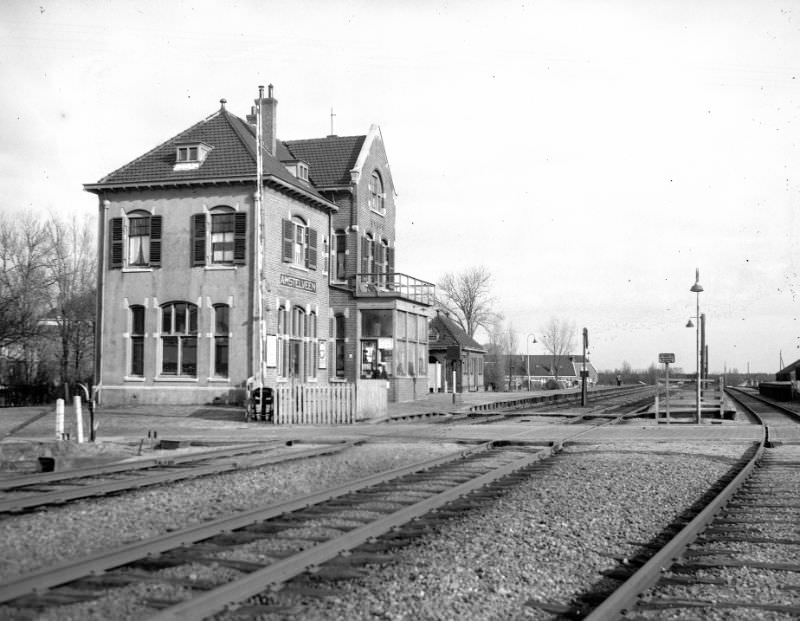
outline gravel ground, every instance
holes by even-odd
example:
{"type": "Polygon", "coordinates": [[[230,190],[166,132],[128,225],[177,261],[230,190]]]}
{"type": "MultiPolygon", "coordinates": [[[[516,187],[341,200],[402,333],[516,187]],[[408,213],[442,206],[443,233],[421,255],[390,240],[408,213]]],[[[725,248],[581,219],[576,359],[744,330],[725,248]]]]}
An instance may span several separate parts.
{"type": "MultiPolygon", "coordinates": [[[[693,442],[621,442],[614,444],[587,444],[568,447],[552,465],[498,498],[464,512],[463,516],[434,522],[433,531],[394,551],[391,564],[366,566],[366,577],[337,581],[319,581],[317,597],[306,594],[307,578],[300,578],[267,600],[289,607],[284,614],[258,615],[268,619],[552,619],[536,603],[566,604],[600,584],[615,585],[600,572],[620,567],[706,492],[710,483],[726,472],[746,448],[746,444],[711,445],[693,442]]],[[[344,480],[455,450],[455,445],[383,445],[359,447],[344,455],[171,485],[114,498],[76,503],[41,514],[24,515],[0,522],[0,573],[6,577],[70,557],[80,555],[226,513],[284,499],[344,480]],[[86,523],[96,530],[87,534],[86,523]]],[[[153,611],[133,602],[134,594],[168,599],[189,593],[180,581],[220,582],[236,576],[236,570],[190,564],[162,571],[172,584],[140,584],[116,590],[89,604],[64,606],[39,615],[36,619],[141,619],[153,611]]],[[[267,562],[273,554],[303,544],[300,539],[252,543],[227,550],[225,558],[267,562]]],[[[349,514],[343,510],[335,519],[342,527],[349,514]]],[[[320,521],[319,529],[334,529],[333,521],[320,521]]]]}
{"type": "Polygon", "coordinates": [[[337,592],[322,598],[299,594],[291,584],[275,600],[290,607],[287,614],[262,615],[258,618],[435,620],[455,619],[552,619],[553,615],[532,604],[536,602],[567,604],[597,584],[614,584],[600,573],[618,567],[621,559],[630,558],[641,550],[639,544],[649,541],[706,492],[709,484],[727,471],[746,449],[745,445],[703,446],[693,443],[622,443],[615,445],[583,445],[565,449],[564,457],[526,483],[512,489],[501,498],[435,527],[438,532],[415,540],[411,545],[395,550],[392,564],[368,567],[368,577],[321,584],[337,592]]]}
{"type": "MultiPolygon", "coordinates": [[[[340,454],[310,459],[175,483],[104,498],[82,500],[63,506],[54,506],[31,513],[8,517],[0,521],[0,581],[66,560],[74,559],[232,513],[282,501],[361,477],[458,450],[459,446],[448,443],[424,444],[376,443],[352,448],[340,454]]],[[[309,445],[296,445],[299,451],[309,445]]]]}
{"type": "MultiPolygon", "coordinates": [[[[736,568],[711,568],[697,572],[698,581],[693,584],[660,584],[644,594],[643,600],[666,598],[698,599],[713,602],[734,601],[800,607],[800,576],[797,572],[777,571],[752,567],[736,568]],[[722,580],[723,584],[704,584],[701,580],[722,580]]],[[[797,507],[797,499],[800,492],[800,467],[783,468],[775,477],[756,471],[747,486],[748,491],[758,490],[775,494],[769,503],[784,503],[794,507],[779,509],[774,507],[730,512],[733,517],[760,520],[759,524],[747,524],[748,536],[772,539],[783,538],[800,542],[800,511],[797,507]]],[[[715,541],[697,541],[689,549],[705,552],[716,552],[715,557],[720,559],[775,563],[797,564],[800,557],[800,544],[715,541]]],[[[798,614],[741,607],[725,608],[710,606],[706,608],[688,608],[664,610],[642,610],[642,619],[729,619],[781,621],[798,618],[798,614]]],[[[800,446],[787,445],[769,449],[768,454],[774,460],[800,462],[800,446]]],[[[740,502],[735,496],[733,503],[740,502]]],[[[704,555],[699,561],[708,559],[704,555]]]]}

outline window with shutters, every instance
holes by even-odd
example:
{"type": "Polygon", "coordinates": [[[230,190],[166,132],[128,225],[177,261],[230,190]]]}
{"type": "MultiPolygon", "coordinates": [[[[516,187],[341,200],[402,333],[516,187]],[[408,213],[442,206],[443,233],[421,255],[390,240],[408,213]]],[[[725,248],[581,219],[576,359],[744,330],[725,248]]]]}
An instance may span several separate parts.
{"type": "Polygon", "coordinates": [[[130,268],[134,270],[161,266],[161,242],[162,216],[153,216],[147,212],[132,212],[123,217],[111,218],[109,222],[109,269],[121,269],[130,268]]]}
{"type": "Polygon", "coordinates": [[[316,270],[318,261],[318,238],[317,231],[309,226],[302,218],[295,216],[290,220],[284,219],[282,225],[283,234],[282,257],[283,261],[298,267],[316,270]]]}
{"type": "Polygon", "coordinates": [[[201,213],[192,215],[191,266],[218,266],[245,265],[246,258],[247,213],[239,212],[228,206],[216,206],[207,213],[201,213]]]}
{"type": "Polygon", "coordinates": [[[372,174],[370,178],[368,191],[369,191],[368,203],[371,210],[375,211],[381,214],[385,214],[385,205],[384,201],[385,197],[383,181],[379,172],[376,169],[372,174]]]}
{"type": "Polygon", "coordinates": [[[230,306],[223,304],[216,304],[214,308],[214,363],[213,361],[214,375],[217,377],[229,377],[229,345],[230,337],[229,322],[230,306]]]}
{"type": "Polygon", "coordinates": [[[130,307],[130,319],[131,323],[130,332],[130,363],[129,376],[144,377],[144,352],[145,330],[145,307],[140,305],[134,305],[130,307]]]}
{"type": "Polygon", "coordinates": [[[197,377],[197,318],[198,306],[188,302],[173,302],[161,306],[161,376],[172,376],[197,377]]]}

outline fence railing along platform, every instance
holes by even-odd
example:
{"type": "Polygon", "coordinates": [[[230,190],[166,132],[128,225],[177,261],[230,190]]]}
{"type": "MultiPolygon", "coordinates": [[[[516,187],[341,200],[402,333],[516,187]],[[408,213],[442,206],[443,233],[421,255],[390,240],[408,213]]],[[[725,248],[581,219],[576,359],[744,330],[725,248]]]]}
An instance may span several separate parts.
{"type": "Polygon", "coordinates": [[[317,386],[306,384],[278,386],[275,389],[275,412],[274,423],[279,424],[343,424],[355,422],[357,418],[355,384],[349,384],[317,386]]]}

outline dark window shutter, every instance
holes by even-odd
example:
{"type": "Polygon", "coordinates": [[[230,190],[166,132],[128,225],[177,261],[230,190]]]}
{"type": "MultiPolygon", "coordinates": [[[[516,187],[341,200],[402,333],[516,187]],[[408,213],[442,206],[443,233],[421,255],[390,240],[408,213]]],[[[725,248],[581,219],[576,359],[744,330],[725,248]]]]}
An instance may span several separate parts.
{"type": "Polygon", "coordinates": [[[283,219],[283,262],[292,262],[293,258],[294,230],[294,224],[289,220],[283,219]]]}
{"type": "Polygon", "coordinates": [[[206,215],[204,214],[196,214],[192,216],[192,238],[191,261],[191,266],[201,266],[205,265],[206,255],[206,215]]]}
{"type": "Polygon", "coordinates": [[[234,255],[233,262],[237,265],[243,265],[246,261],[246,255],[247,213],[235,213],[234,236],[234,255]]]}
{"type": "Polygon", "coordinates": [[[109,268],[114,269],[119,269],[123,267],[123,218],[112,218],[110,221],[110,244],[109,249],[110,253],[109,264],[109,268]]]}
{"type": "Polygon", "coordinates": [[[370,241],[367,237],[361,237],[361,272],[365,274],[369,273],[369,263],[370,241]]]}
{"type": "Polygon", "coordinates": [[[162,251],[162,216],[152,216],[150,219],[150,250],[149,263],[151,267],[161,267],[162,251]]]}
{"type": "Polygon", "coordinates": [[[394,247],[386,247],[387,267],[387,273],[394,273],[394,247]]]}
{"type": "Polygon", "coordinates": [[[307,229],[308,237],[306,265],[309,269],[317,270],[317,230],[310,228],[307,229]]]}

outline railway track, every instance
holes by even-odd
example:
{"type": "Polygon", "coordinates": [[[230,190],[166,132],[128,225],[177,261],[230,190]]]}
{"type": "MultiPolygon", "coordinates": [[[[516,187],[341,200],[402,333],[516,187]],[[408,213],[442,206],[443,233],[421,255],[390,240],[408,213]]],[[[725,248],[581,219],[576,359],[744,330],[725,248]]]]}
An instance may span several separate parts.
{"type": "Polygon", "coordinates": [[[800,616],[800,537],[797,526],[800,521],[800,445],[776,445],[773,440],[778,430],[799,426],[795,417],[750,395],[738,392],[730,394],[762,424],[764,429],[762,441],[753,447],[751,455],[708,503],[674,533],[666,533],[651,556],[614,591],[584,617],[590,621],[617,619],[701,619],[716,618],[749,620],[754,618],[795,619],[800,616]]]}
{"type": "Polygon", "coordinates": [[[310,448],[299,448],[291,442],[276,441],[163,458],[155,458],[132,462],[118,463],[89,468],[37,474],[0,480],[0,514],[34,509],[45,505],[58,504],[89,497],[113,494],[193,478],[252,468],[256,468],[289,460],[314,457],[339,452],[353,446],[352,441],[310,448]],[[284,450],[288,445],[294,448],[284,450]]]}
{"type": "MultiPolygon", "coordinates": [[[[370,561],[369,548],[351,554],[354,549],[381,536],[400,538],[416,537],[425,525],[415,524],[399,532],[391,532],[425,515],[446,516],[460,510],[453,502],[478,503],[529,475],[559,448],[491,442],[450,455],[379,474],[281,504],[237,514],[24,576],[0,586],[0,617],[19,618],[53,606],[91,601],[101,597],[120,598],[119,587],[133,593],[140,584],[161,585],[157,597],[149,590],[132,605],[143,617],[155,614],[154,619],[201,619],[228,608],[311,569],[315,570],[330,560],[324,571],[353,572],[355,566],[370,561]],[[192,580],[198,572],[215,576],[204,580],[192,580]]],[[[271,605],[251,604],[248,611],[268,610],[271,605]]]]}
{"type": "MultiPolygon", "coordinates": [[[[632,389],[593,400],[588,407],[579,409],[577,413],[568,415],[562,414],[540,413],[539,410],[555,410],[576,407],[574,402],[564,403],[555,402],[547,404],[540,404],[522,409],[514,409],[509,411],[472,413],[468,415],[468,421],[473,424],[478,423],[488,424],[513,420],[523,419],[527,416],[551,416],[562,424],[614,424],[622,422],[625,418],[648,408],[652,402],[654,392],[652,386],[642,389],[632,389]]],[[[462,420],[446,422],[464,422],[462,420]]]]}

